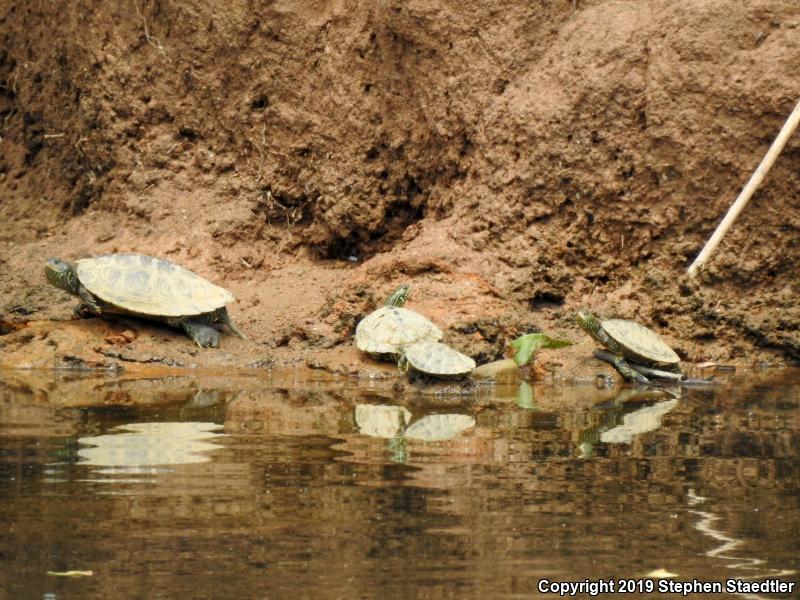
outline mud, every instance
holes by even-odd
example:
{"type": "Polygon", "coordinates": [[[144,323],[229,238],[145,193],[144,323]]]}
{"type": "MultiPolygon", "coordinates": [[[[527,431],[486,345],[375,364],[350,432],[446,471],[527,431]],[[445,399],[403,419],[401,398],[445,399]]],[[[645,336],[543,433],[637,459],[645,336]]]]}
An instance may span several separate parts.
{"type": "Polygon", "coordinates": [[[0,361],[5,366],[52,367],[69,363],[104,369],[168,368],[307,364],[341,373],[371,375],[387,370],[352,351],[353,326],[403,281],[413,285],[409,306],[426,314],[446,331],[446,339],[481,362],[502,358],[508,341],[519,334],[540,329],[590,345],[571,320],[578,307],[638,320],[659,330],[686,361],[793,362],[800,360],[800,212],[800,136],[792,140],[698,282],[682,275],[764,154],[800,95],[800,8],[794,0],[751,1],[567,0],[534,4],[513,0],[470,8],[447,2],[277,2],[263,6],[244,2],[140,0],[124,6],[117,3],[4,3],[0,10],[0,361]],[[179,332],[129,319],[72,321],[73,299],[44,282],[43,261],[52,254],[68,260],[126,250],[171,259],[230,289],[239,299],[229,310],[250,341],[225,335],[220,350],[199,351],[179,332]]]}

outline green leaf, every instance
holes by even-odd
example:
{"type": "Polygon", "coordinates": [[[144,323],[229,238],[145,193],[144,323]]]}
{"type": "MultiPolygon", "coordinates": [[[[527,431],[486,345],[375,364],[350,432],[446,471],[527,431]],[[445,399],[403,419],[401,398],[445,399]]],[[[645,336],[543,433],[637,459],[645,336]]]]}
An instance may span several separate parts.
{"type": "Polygon", "coordinates": [[[536,351],[543,348],[548,349],[554,349],[572,345],[572,341],[555,339],[543,333],[534,333],[521,336],[512,341],[510,345],[515,351],[514,360],[519,367],[529,363],[536,351]]]}

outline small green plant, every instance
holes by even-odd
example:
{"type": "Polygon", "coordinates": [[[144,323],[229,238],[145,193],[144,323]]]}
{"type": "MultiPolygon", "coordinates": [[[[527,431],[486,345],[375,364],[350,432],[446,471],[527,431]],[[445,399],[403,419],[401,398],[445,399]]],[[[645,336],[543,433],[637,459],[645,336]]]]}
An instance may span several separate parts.
{"type": "Polygon", "coordinates": [[[510,345],[514,350],[514,360],[518,366],[523,366],[529,363],[536,351],[543,348],[548,349],[554,349],[572,345],[573,341],[556,339],[542,333],[531,333],[519,337],[512,341],[510,345]]]}

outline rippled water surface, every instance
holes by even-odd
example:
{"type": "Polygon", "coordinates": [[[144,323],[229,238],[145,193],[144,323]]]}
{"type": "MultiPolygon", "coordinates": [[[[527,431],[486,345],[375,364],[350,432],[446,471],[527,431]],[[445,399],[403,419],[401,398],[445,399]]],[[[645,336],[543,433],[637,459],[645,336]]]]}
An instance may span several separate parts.
{"type": "MultiPolygon", "coordinates": [[[[558,597],[539,592],[539,582],[670,576],[676,581],[779,580],[800,583],[800,376],[795,372],[738,376],[716,389],[648,391],[539,387],[483,389],[471,397],[393,390],[391,386],[286,373],[255,377],[177,377],[154,381],[17,373],[0,373],[0,598],[82,599],[87,598],[509,598],[558,597]]],[[[800,597],[797,586],[792,593],[746,597],[800,597]]]]}

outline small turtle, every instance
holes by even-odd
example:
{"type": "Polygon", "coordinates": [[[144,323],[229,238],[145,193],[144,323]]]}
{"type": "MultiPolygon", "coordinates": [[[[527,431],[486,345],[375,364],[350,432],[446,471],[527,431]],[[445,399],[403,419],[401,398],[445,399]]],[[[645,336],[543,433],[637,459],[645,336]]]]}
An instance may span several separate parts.
{"type": "Polygon", "coordinates": [[[626,379],[642,383],[650,381],[645,375],[679,380],[683,378],[679,369],[679,357],[661,338],[656,332],[633,321],[618,319],[601,320],[587,311],[580,311],[576,316],[576,320],[580,327],[608,351],[595,350],[595,356],[613,365],[626,379]]]}
{"type": "Polygon", "coordinates": [[[456,379],[466,377],[477,367],[473,359],[440,342],[426,340],[406,347],[398,362],[398,367],[405,372],[412,370],[430,376],[448,379],[456,379]]]}
{"type": "Polygon", "coordinates": [[[93,258],[78,260],[73,266],[57,258],[48,259],[45,266],[46,277],[52,284],[80,297],[81,303],[74,309],[77,315],[84,318],[109,314],[121,314],[158,321],[182,329],[199,347],[218,347],[220,333],[210,325],[217,322],[224,324],[240,338],[246,339],[231,320],[224,305],[235,300],[231,293],[188,270],[165,260],[137,254],[111,254],[93,258]]]}
{"type": "Polygon", "coordinates": [[[442,331],[428,319],[413,311],[403,308],[410,289],[408,285],[401,285],[388,299],[384,306],[372,312],[359,322],[355,334],[355,343],[358,349],[377,359],[396,361],[405,347],[416,342],[427,340],[438,341],[443,335],[442,331]]]}

